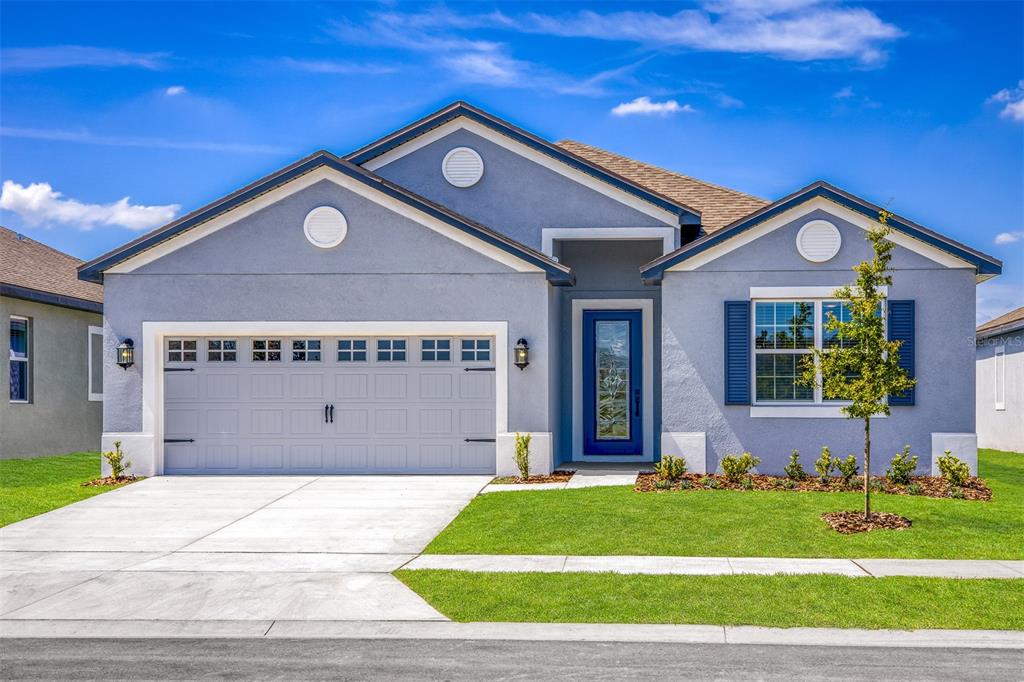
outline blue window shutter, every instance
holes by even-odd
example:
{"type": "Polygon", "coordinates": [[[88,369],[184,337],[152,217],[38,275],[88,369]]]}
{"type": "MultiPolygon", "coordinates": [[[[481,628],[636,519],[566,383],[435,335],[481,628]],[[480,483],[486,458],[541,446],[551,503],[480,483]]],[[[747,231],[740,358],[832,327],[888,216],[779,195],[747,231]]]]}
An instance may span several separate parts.
{"type": "MultiPolygon", "coordinates": [[[[915,378],[915,300],[889,300],[888,305],[888,335],[890,340],[901,341],[899,364],[908,373],[911,378],[915,378]]],[[[913,406],[915,402],[915,387],[902,394],[889,396],[889,404],[893,406],[913,406]]]]}
{"type": "Polygon", "coordinates": [[[750,301],[725,301],[725,405],[750,405],[750,341],[751,337],[750,316],[750,301]]]}

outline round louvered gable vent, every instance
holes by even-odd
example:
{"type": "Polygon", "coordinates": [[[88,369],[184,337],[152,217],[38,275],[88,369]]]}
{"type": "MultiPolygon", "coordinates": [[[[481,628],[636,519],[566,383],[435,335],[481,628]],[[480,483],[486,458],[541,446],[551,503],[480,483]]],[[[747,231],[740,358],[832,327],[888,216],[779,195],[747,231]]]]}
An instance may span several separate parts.
{"type": "Polygon", "coordinates": [[[304,232],[307,239],[314,245],[321,248],[330,248],[336,246],[342,242],[347,234],[347,221],[343,214],[335,208],[327,206],[320,206],[310,211],[304,221],[304,232]]]}
{"type": "Polygon", "coordinates": [[[841,234],[834,224],[824,220],[812,220],[804,225],[798,233],[796,241],[798,251],[802,257],[812,262],[819,263],[825,262],[833,258],[839,251],[841,244],[841,234]]]}
{"type": "Polygon", "coordinates": [[[483,174],[483,160],[477,152],[467,147],[458,147],[448,152],[443,159],[442,166],[443,175],[448,182],[456,187],[465,188],[476,184],[481,178],[483,174]]]}

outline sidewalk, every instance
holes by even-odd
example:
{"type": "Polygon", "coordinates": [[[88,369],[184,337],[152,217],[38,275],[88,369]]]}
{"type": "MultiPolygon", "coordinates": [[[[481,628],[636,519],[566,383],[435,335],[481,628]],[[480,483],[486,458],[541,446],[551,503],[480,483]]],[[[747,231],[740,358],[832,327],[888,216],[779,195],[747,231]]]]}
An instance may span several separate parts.
{"type": "Polygon", "coordinates": [[[675,575],[804,574],[831,574],[858,577],[914,576],[925,577],[981,579],[985,578],[1024,579],[1024,561],[978,560],[762,558],[641,556],[494,555],[428,555],[419,555],[402,568],[407,569],[444,569],[485,572],[612,572],[624,574],[675,575]]]}
{"type": "Polygon", "coordinates": [[[950,630],[915,630],[911,631],[813,628],[773,628],[745,626],[632,624],[486,623],[346,621],[78,621],[24,620],[20,621],[0,621],[0,638],[265,638],[332,639],[501,640],[559,642],[639,642],[701,644],[740,644],[868,647],[1024,649],[1024,631],[950,630]]]}

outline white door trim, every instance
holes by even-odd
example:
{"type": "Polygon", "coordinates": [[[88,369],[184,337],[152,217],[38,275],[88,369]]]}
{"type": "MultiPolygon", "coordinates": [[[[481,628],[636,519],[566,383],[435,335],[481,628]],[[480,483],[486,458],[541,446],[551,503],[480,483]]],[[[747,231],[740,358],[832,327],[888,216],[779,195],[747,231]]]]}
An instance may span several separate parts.
{"type": "Polygon", "coordinates": [[[677,246],[678,229],[669,227],[590,227],[586,228],[542,228],[542,252],[546,255],[554,257],[554,240],[615,240],[648,239],[662,241],[662,254],[671,253],[677,246]]]}
{"type": "Polygon", "coordinates": [[[572,299],[572,306],[572,461],[595,461],[612,462],[653,461],[654,449],[654,408],[653,404],[654,388],[654,346],[653,321],[654,299],[572,299]],[[644,384],[642,397],[643,413],[643,454],[634,456],[616,455],[584,455],[583,450],[583,415],[582,406],[583,384],[582,349],[582,322],[584,310],[617,310],[641,309],[642,315],[642,371],[644,384]]]}
{"type": "Polygon", "coordinates": [[[507,321],[370,321],[348,322],[318,321],[192,321],[194,322],[143,322],[142,370],[143,390],[143,435],[152,434],[154,453],[155,474],[159,475],[164,473],[164,385],[164,337],[190,335],[197,336],[251,336],[268,335],[291,336],[417,336],[430,335],[471,336],[494,336],[496,433],[508,433],[508,371],[509,367],[508,328],[507,321]]]}

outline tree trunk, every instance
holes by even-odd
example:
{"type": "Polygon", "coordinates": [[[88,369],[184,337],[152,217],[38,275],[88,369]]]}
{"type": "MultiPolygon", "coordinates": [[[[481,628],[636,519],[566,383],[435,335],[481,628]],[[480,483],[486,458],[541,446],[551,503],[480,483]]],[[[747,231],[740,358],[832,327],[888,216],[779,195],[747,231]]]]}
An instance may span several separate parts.
{"type": "Polygon", "coordinates": [[[870,452],[871,448],[870,437],[870,416],[864,420],[864,515],[865,521],[870,521],[871,514],[870,503],[870,452]]]}

